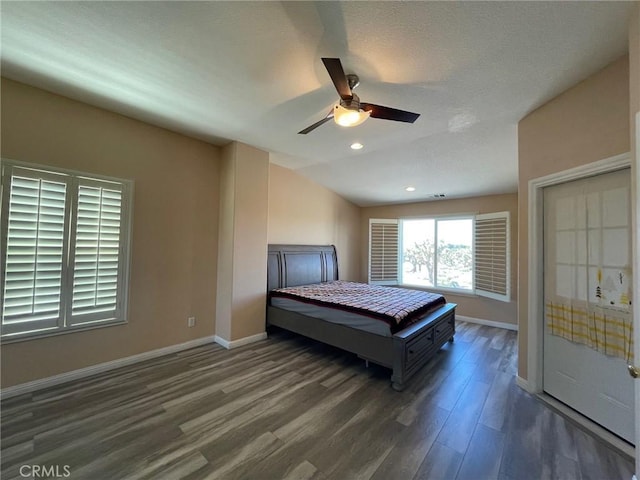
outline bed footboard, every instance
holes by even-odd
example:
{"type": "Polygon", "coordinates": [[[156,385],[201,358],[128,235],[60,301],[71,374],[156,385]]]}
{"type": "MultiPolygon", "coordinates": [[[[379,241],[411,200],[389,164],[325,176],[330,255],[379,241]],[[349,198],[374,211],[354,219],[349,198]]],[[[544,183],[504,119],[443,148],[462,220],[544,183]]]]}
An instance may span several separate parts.
{"type": "Polygon", "coordinates": [[[455,312],[456,304],[446,304],[420,321],[397,333],[393,337],[393,361],[392,386],[395,390],[402,391],[405,387],[408,380],[423,366],[428,362],[447,341],[452,341],[455,333],[455,312]]]}
{"type": "Polygon", "coordinates": [[[382,336],[351,328],[271,306],[267,307],[267,325],[273,325],[305,336],[356,354],[361,358],[392,369],[391,383],[395,390],[402,391],[411,377],[415,374],[434,356],[444,343],[452,341],[455,333],[455,304],[446,304],[414,324],[390,337],[382,336]]]}

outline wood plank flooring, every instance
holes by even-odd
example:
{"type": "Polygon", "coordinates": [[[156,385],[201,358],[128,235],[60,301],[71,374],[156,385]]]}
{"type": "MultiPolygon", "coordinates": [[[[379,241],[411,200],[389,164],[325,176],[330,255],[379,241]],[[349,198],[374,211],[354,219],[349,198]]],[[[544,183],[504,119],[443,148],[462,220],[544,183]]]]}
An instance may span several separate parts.
{"type": "Polygon", "coordinates": [[[573,425],[515,385],[517,349],[515,332],[459,322],[454,344],[447,344],[402,394],[390,389],[389,370],[365,363],[351,354],[281,331],[270,334],[269,340],[228,351],[217,345],[207,345],[5,401],[1,405],[1,478],[20,479],[35,465],[71,473],[65,478],[94,480],[139,479],[298,479],[453,480],[632,479],[633,463],[573,425]]]}

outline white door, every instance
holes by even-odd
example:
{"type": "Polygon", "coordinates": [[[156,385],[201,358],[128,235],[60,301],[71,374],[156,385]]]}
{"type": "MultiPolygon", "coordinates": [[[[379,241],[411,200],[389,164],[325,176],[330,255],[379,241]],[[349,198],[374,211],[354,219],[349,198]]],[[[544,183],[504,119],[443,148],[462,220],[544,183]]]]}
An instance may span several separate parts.
{"type": "Polygon", "coordinates": [[[618,171],[544,188],[544,286],[545,312],[543,382],[544,391],[631,443],[635,443],[634,426],[634,384],[627,372],[626,364],[633,360],[633,338],[631,303],[631,203],[630,192],[630,169],[618,171]]]}

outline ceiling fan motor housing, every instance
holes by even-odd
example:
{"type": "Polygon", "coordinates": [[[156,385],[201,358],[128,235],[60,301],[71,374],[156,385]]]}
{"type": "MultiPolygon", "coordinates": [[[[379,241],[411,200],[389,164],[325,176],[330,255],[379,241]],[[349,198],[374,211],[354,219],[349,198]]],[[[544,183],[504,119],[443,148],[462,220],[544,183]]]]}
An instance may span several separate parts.
{"type": "Polygon", "coordinates": [[[359,83],[360,83],[358,75],[354,74],[347,74],[346,77],[349,87],[352,90],[358,87],[359,83]]]}
{"type": "Polygon", "coordinates": [[[342,99],[340,99],[339,104],[346,109],[358,111],[360,110],[360,100],[358,96],[354,93],[352,93],[352,98],[348,100],[342,99]]]}

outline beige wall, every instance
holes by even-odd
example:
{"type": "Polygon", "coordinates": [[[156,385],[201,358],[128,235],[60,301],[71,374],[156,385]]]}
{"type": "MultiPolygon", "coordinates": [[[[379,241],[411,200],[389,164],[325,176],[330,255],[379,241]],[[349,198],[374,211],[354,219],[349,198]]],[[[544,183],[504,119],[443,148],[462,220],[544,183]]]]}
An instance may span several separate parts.
{"type": "Polygon", "coordinates": [[[211,145],[3,78],[1,113],[2,157],[135,180],[129,311],[129,324],[1,345],[2,388],[214,334],[218,220],[218,169],[219,149],[211,145]],[[196,316],[196,327],[187,328],[187,316],[196,316]]]}
{"type": "Polygon", "coordinates": [[[217,335],[227,341],[237,340],[264,333],[265,327],[267,244],[267,230],[269,162],[268,153],[242,143],[234,142],[223,148],[221,174],[221,200],[218,263],[218,285],[216,319],[216,327],[217,335]]]}
{"type": "MultiPolygon", "coordinates": [[[[631,119],[635,121],[635,114],[640,111],[640,2],[636,1],[630,18],[629,33],[629,49],[630,71],[630,111],[631,119]]],[[[636,138],[632,134],[632,145],[635,145],[636,138]]],[[[631,131],[636,132],[633,128],[631,131]]]]}
{"type": "Polygon", "coordinates": [[[624,56],[521,119],[518,128],[519,160],[519,225],[518,229],[519,271],[518,277],[519,370],[519,376],[527,380],[528,301],[528,182],[533,179],[614,156],[629,151],[629,57],[624,56]]]}
{"type": "Polygon", "coordinates": [[[518,222],[517,213],[518,198],[517,194],[505,194],[459,199],[363,208],[360,225],[361,245],[360,243],[361,266],[360,277],[366,282],[368,266],[368,234],[369,218],[396,218],[464,214],[476,214],[510,211],[511,241],[511,302],[504,302],[474,295],[457,295],[450,293],[445,294],[448,301],[459,305],[455,313],[468,317],[512,324],[516,325],[517,311],[517,228],[518,222]]]}
{"type": "Polygon", "coordinates": [[[335,244],[338,253],[339,275],[342,280],[361,281],[360,275],[360,208],[344,199],[332,191],[312,182],[291,170],[271,164],[269,184],[268,243],[275,244],[335,244]]]}

